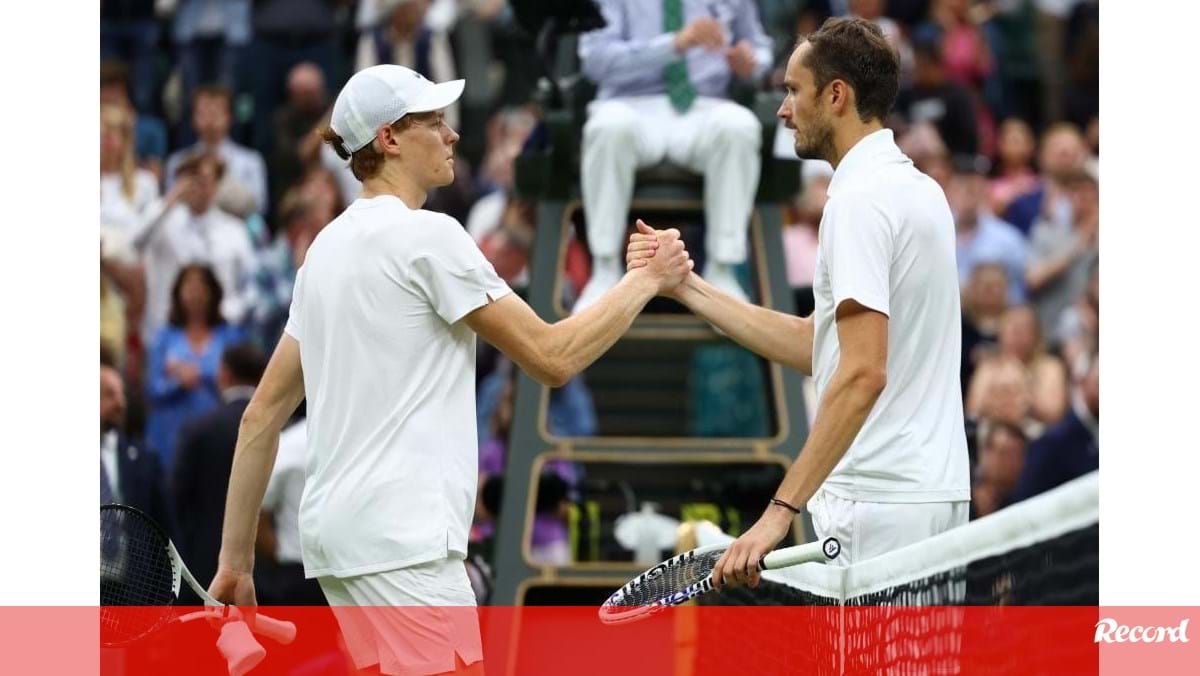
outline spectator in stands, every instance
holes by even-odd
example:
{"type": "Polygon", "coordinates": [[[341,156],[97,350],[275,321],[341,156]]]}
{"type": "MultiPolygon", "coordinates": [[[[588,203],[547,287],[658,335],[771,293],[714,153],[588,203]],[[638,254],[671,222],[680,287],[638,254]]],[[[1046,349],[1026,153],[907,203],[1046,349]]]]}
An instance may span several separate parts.
{"type": "Polygon", "coordinates": [[[317,136],[313,130],[321,123],[328,105],[326,85],[322,72],[315,64],[305,62],[294,66],[287,76],[287,102],[275,112],[273,118],[273,138],[271,171],[270,175],[272,194],[278,197],[285,189],[303,176],[306,166],[301,154],[301,141],[307,135],[317,136]]]}
{"type": "MultiPolygon", "coordinates": [[[[112,312],[119,301],[123,312],[129,313],[120,319],[122,332],[126,322],[136,325],[141,319],[145,301],[145,281],[135,244],[135,239],[151,205],[158,199],[158,181],[150,172],[136,167],[134,145],[134,113],[129,106],[110,103],[101,105],[100,120],[100,230],[102,245],[102,310],[107,310],[108,329],[115,328],[112,312]]],[[[121,356],[120,363],[124,363],[124,337],[120,336],[121,346],[115,348],[121,356]]],[[[109,334],[110,340],[118,340],[117,336],[109,334]]]]}
{"type": "Polygon", "coordinates": [[[936,41],[940,43],[946,78],[972,90],[979,90],[993,69],[991,54],[987,39],[976,18],[972,16],[973,4],[970,0],[933,0],[930,7],[928,21],[914,29],[914,39],[920,42],[936,41]]]}
{"type": "MultiPolygon", "coordinates": [[[[535,217],[532,204],[522,200],[514,200],[512,193],[515,175],[514,162],[537,122],[535,114],[527,108],[510,108],[499,112],[489,121],[487,151],[475,184],[482,195],[472,206],[465,223],[468,232],[497,269],[498,274],[512,286],[523,288],[529,284],[526,266],[529,248],[532,243],[535,217]]],[[[573,240],[567,247],[579,247],[573,240]]]]}
{"type": "Polygon", "coordinates": [[[268,157],[272,152],[272,115],[284,97],[288,73],[296,65],[307,62],[314,64],[321,70],[327,83],[340,82],[337,77],[343,58],[338,49],[338,6],[346,4],[340,0],[254,0],[252,14],[254,68],[250,77],[254,103],[253,146],[268,157]]]}
{"type": "Polygon", "coordinates": [[[1086,291],[1077,302],[1063,312],[1054,335],[1069,369],[1078,377],[1083,377],[1087,357],[1099,349],[1099,262],[1097,258],[1092,268],[1086,291]]]}
{"type": "Polygon", "coordinates": [[[1005,313],[1001,322],[996,353],[998,358],[984,362],[976,373],[972,390],[968,393],[967,408],[977,412],[981,406],[979,400],[990,386],[989,381],[1001,359],[1010,359],[1021,365],[1030,388],[1031,402],[1030,416],[1043,423],[1050,424],[1057,422],[1067,410],[1068,382],[1067,372],[1061,360],[1054,355],[1044,351],[1037,316],[1029,306],[1017,306],[1011,308],[1005,313]]]}
{"type": "MultiPolygon", "coordinates": [[[[388,63],[405,66],[436,82],[453,80],[459,77],[449,36],[453,21],[454,12],[436,11],[439,4],[444,11],[446,3],[432,3],[428,0],[377,0],[360,5],[360,35],[355,56],[355,71],[376,65],[388,63]]],[[[456,104],[446,108],[447,123],[457,128],[459,124],[459,110],[456,104]]]]}
{"type": "Polygon", "coordinates": [[[221,287],[212,268],[202,264],[191,264],[181,268],[171,290],[170,324],[157,333],[150,347],[147,380],[147,398],[151,408],[147,423],[147,444],[160,458],[166,471],[171,472],[180,429],[187,423],[215,409],[219,405],[221,384],[217,377],[221,356],[227,347],[242,341],[241,331],[225,322],[219,310],[222,298],[221,287]]]}
{"type": "Polygon", "coordinates": [[[253,315],[256,342],[265,349],[271,349],[279,339],[287,318],[297,271],[302,264],[309,247],[316,236],[332,218],[322,205],[321,200],[310,191],[305,191],[302,186],[297,186],[284,195],[280,205],[280,228],[272,244],[260,253],[258,272],[255,279],[258,287],[253,315]]]}
{"type": "Polygon", "coordinates": [[[216,571],[221,538],[226,491],[241,419],[247,405],[266,367],[266,356],[256,348],[247,344],[231,344],[220,352],[216,381],[221,403],[211,412],[192,419],[181,429],[171,477],[171,491],[181,535],[174,541],[198,580],[211,580],[216,571]]]}
{"type": "Polygon", "coordinates": [[[135,121],[132,109],[114,104],[101,104],[100,111],[100,221],[102,228],[112,230],[115,237],[127,239],[144,219],[148,207],[159,198],[158,181],[150,171],[138,168],[135,156],[135,121]]]}
{"type": "MultiPolygon", "coordinates": [[[[819,225],[828,196],[827,192],[834,170],[829,163],[818,160],[807,160],[802,163],[801,170],[802,191],[796,204],[794,221],[783,229],[782,236],[789,286],[794,289],[809,289],[810,296],[814,278],[818,248],[818,233],[819,225]]],[[[804,304],[811,311],[812,302],[811,298],[804,304]]],[[[808,314],[798,307],[798,313],[802,316],[808,314]]]]}
{"type": "Polygon", "coordinates": [[[130,100],[129,93],[129,71],[124,63],[116,61],[108,61],[101,64],[100,73],[100,106],[113,105],[125,108],[134,120],[133,138],[135,155],[138,166],[148,170],[156,176],[156,180],[161,179],[168,141],[165,123],[159,118],[151,115],[149,111],[136,112],[130,100]]]}
{"type": "Polygon", "coordinates": [[[1030,445],[1023,470],[1012,497],[1013,502],[1037,495],[1098,468],[1099,359],[1098,353],[1093,355],[1085,376],[1073,392],[1070,410],[1063,419],[1030,445]]]}
{"type": "Polygon", "coordinates": [[[620,280],[624,267],[621,259],[636,171],[667,161],[705,175],[706,262],[702,277],[742,301],[748,297],[736,278],[735,267],[746,260],[746,236],[760,171],[761,125],[752,112],[726,99],[731,78],[757,82],[771,66],[771,43],[759,22],[757,6],[749,0],[708,3],[691,0],[668,0],[648,3],[631,0],[605,0],[599,3],[608,26],[580,36],[579,53],[584,74],[599,85],[598,100],[590,105],[583,136],[581,179],[588,240],[593,258],[592,276],[573,308],[576,314],[593,303],[620,280]]]}
{"type": "Polygon", "coordinates": [[[910,78],[913,66],[913,53],[912,48],[905,36],[904,30],[897,21],[885,14],[888,4],[887,0],[846,0],[845,5],[849,15],[869,20],[878,26],[899,57],[900,65],[901,81],[906,81],[910,78]]]}
{"type": "Polygon", "coordinates": [[[1083,295],[1099,256],[1099,195],[1097,170],[1094,163],[1089,163],[1085,169],[1064,182],[1064,188],[1068,190],[1070,218],[1065,223],[1048,217],[1038,219],[1031,232],[1030,261],[1026,277],[1029,292],[1043,326],[1056,327],[1064,311],[1083,295]]]}
{"type": "Polygon", "coordinates": [[[913,161],[916,168],[934,179],[944,191],[949,191],[954,168],[948,151],[935,126],[929,122],[920,122],[909,127],[898,137],[897,144],[903,153],[913,161]]]}
{"type": "MultiPolygon", "coordinates": [[[[173,16],[172,36],[181,72],[183,101],[192,100],[203,83],[218,83],[228,91],[239,91],[244,87],[239,78],[249,64],[246,51],[251,39],[250,13],[252,0],[180,0],[173,16]]],[[[205,134],[196,126],[191,129],[183,128],[181,134],[186,144],[193,142],[198,134],[202,140],[205,134]]],[[[255,62],[253,68],[257,69],[261,65],[255,62]]]]}
{"type": "Polygon", "coordinates": [[[126,310],[126,302],[121,293],[117,290],[103,258],[103,242],[100,265],[100,333],[101,349],[111,355],[112,364],[119,368],[124,364],[128,329],[126,310]]]}
{"type": "Polygon", "coordinates": [[[105,62],[119,61],[132,65],[132,82],[128,82],[129,78],[128,70],[124,75],[122,87],[130,85],[136,110],[144,114],[150,114],[156,107],[155,97],[159,82],[155,75],[160,29],[155,13],[155,0],[110,0],[100,3],[100,48],[101,60],[105,62]]]}
{"type": "Polygon", "coordinates": [[[1003,217],[1024,233],[1029,233],[1035,221],[1041,218],[1061,225],[1071,222],[1070,188],[1066,184],[1083,169],[1086,158],[1086,149],[1084,139],[1076,127],[1068,123],[1059,123],[1046,130],[1041,137],[1039,152],[1039,169],[1041,173],[1041,180],[1033,191],[1013,199],[1003,217]]]}
{"type": "Polygon", "coordinates": [[[1032,167],[1033,159],[1036,152],[1036,145],[1032,130],[1026,122],[1018,118],[1008,118],[1000,125],[998,143],[998,160],[995,177],[992,179],[989,191],[991,206],[994,213],[1003,214],[1017,196],[1029,193],[1037,188],[1037,176],[1032,167]]]}
{"type": "Polygon", "coordinates": [[[256,211],[266,213],[268,202],[268,189],[266,168],[263,158],[257,151],[240,145],[231,140],[229,134],[232,122],[232,91],[222,86],[206,85],[197,88],[192,98],[192,125],[198,137],[198,143],[172,153],[168,160],[166,169],[168,190],[172,187],[180,165],[185,159],[200,153],[213,153],[221,158],[225,168],[222,191],[235,191],[248,192],[256,211]]]}
{"type": "Polygon", "coordinates": [[[972,509],[975,517],[982,517],[994,512],[1008,504],[1022,472],[1028,442],[1023,431],[1015,425],[1004,423],[989,424],[985,439],[980,449],[972,486],[972,509]]]}
{"type": "Polygon", "coordinates": [[[909,125],[925,122],[935,125],[951,156],[975,156],[979,151],[978,128],[974,103],[969,92],[963,85],[948,78],[943,63],[941,43],[935,39],[931,38],[914,44],[915,66],[912,85],[901,90],[894,109],[909,125]]]}
{"type": "Polygon", "coordinates": [[[986,160],[967,163],[952,179],[946,196],[954,215],[957,235],[957,262],[960,280],[964,284],[968,281],[975,267],[984,263],[999,263],[1004,266],[1009,282],[1007,293],[1009,303],[1024,303],[1026,295],[1024,284],[1028,253],[1026,240],[1015,227],[997,217],[989,208],[987,197],[986,160]]]}
{"type": "Polygon", "coordinates": [[[102,352],[100,370],[100,433],[101,503],[120,503],[140,509],[165,528],[171,528],[173,522],[163,490],[164,482],[161,467],[154,454],[143,452],[126,437],[124,432],[126,411],[125,385],[110,356],[102,352]]]}
{"type": "Polygon", "coordinates": [[[963,340],[961,377],[964,395],[978,365],[988,358],[994,355],[1002,318],[1008,308],[1007,293],[1007,274],[1003,265],[996,263],[984,263],[974,268],[964,290],[962,309],[963,321],[962,336],[963,340]]]}
{"type": "Polygon", "coordinates": [[[244,224],[215,206],[214,200],[225,166],[217,155],[199,154],[181,161],[177,168],[177,182],[160,205],[149,209],[154,215],[142,225],[134,241],[142,253],[146,269],[147,301],[142,327],[143,337],[148,342],[168,318],[171,299],[169,291],[184,264],[204,261],[215,273],[224,292],[219,311],[227,322],[240,323],[254,303],[254,279],[257,263],[252,242],[244,224]]]}
{"type": "Polygon", "coordinates": [[[968,420],[977,423],[979,432],[986,431],[987,424],[999,422],[1015,425],[1021,428],[1028,438],[1038,438],[1045,426],[1033,416],[1034,393],[1027,369],[1016,357],[998,354],[981,363],[968,387],[968,395],[964,408],[968,420]]]}

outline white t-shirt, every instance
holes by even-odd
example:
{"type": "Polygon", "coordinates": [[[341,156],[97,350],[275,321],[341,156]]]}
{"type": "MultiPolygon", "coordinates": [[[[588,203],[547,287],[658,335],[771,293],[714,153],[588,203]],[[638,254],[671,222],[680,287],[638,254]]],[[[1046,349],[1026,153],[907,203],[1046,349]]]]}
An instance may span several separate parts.
{"type": "Polygon", "coordinates": [[[887,384],[851,446],[822,486],[835,495],[852,500],[890,502],[927,502],[969,500],[969,475],[960,381],[961,317],[954,222],[943,191],[935,181],[919,172],[895,144],[891,130],[882,130],[866,136],[846,154],[834,175],[821,222],[814,288],[815,300],[813,370],[819,402],[838,365],[840,354],[835,309],[848,298],[888,316],[887,384]]]}
{"type": "Polygon", "coordinates": [[[276,539],[276,560],[281,563],[298,563],[302,561],[299,530],[299,513],[304,485],[305,457],[307,437],[306,426],[303,420],[281,431],[276,458],[263,500],[262,509],[272,514],[276,539]]]}
{"type": "Polygon", "coordinates": [[[300,513],[300,532],[306,575],[346,577],[406,567],[458,554],[465,556],[477,482],[477,444],[475,418],[475,334],[461,319],[472,311],[511,292],[457,220],[438,213],[411,210],[394,196],[358,199],[317,236],[298,275],[286,332],[299,342],[308,409],[307,477],[300,513]]]}

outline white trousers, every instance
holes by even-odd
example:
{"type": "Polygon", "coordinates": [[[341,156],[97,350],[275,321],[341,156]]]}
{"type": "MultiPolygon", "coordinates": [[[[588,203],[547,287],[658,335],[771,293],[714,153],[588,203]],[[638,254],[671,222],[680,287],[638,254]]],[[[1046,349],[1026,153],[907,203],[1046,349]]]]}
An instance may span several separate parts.
{"type": "Polygon", "coordinates": [[[821,488],[807,504],[818,541],[831,536],[837,538],[841,545],[841,553],[832,563],[842,566],[848,566],[892,551],[967,523],[969,516],[969,502],[889,503],[855,501],[838,497],[821,488]]]}
{"type": "Polygon", "coordinates": [[[318,580],[340,626],[347,648],[358,670],[378,664],[381,673],[396,676],[421,676],[455,671],[455,654],[466,666],[483,659],[476,600],[463,561],[458,558],[448,558],[424,564],[384,572],[344,578],[322,577],[318,580]]]}
{"type": "Polygon", "coordinates": [[[685,114],[677,113],[665,95],[598,100],[589,105],[588,121],[584,127],[582,153],[582,192],[590,248],[593,257],[623,257],[636,171],[667,161],[703,175],[706,225],[706,251],[710,261],[728,264],[742,263],[746,258],[746,234],[760,173],[761,124],[751,111],[735,103],[711,97],[699,97],[685,114]]]}

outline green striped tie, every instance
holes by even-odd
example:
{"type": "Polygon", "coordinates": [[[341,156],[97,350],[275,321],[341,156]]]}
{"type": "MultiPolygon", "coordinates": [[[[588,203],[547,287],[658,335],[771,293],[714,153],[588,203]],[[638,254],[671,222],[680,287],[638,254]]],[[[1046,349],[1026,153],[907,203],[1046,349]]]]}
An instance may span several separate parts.
{"type": "MultiPolygon", "coordinates": [[[[688,75],[686,60],[682,58],[666,66],[664,73],[668,97],[673,107],[680,112],[686,112],[691,106],[697,95],[688,75]]],[[[665,32],[673,33],[683,28],[683,15],[682,0],[663,0],[663,27],[665,32]]]]}

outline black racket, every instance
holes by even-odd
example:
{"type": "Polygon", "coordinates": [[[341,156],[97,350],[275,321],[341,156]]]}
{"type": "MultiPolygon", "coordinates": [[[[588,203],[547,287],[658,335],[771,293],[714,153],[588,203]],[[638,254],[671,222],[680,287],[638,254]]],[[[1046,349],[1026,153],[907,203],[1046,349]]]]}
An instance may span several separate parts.
{"type": "MultiPolygon", "coordinates": [[[[256,666],[265,656],[265,651],[253,637],[237,610],[216,600],[196,581],[162,528],[140,510],[125,505],[109,504],[100,507],[100,546],[101,644],[106,647],[122,647],[154,634],[169,623],[218,618],[222,621],[217,647],[227,659],[230,673],[239,676],[256,666]],[[209,609],[180,616],[172,606],[178,599],[181,581],[185,581],[209,609]]],[[[253,631],[283,644],[289,644],[296,636],[295,625],[256,613],[253,631]]]]}

